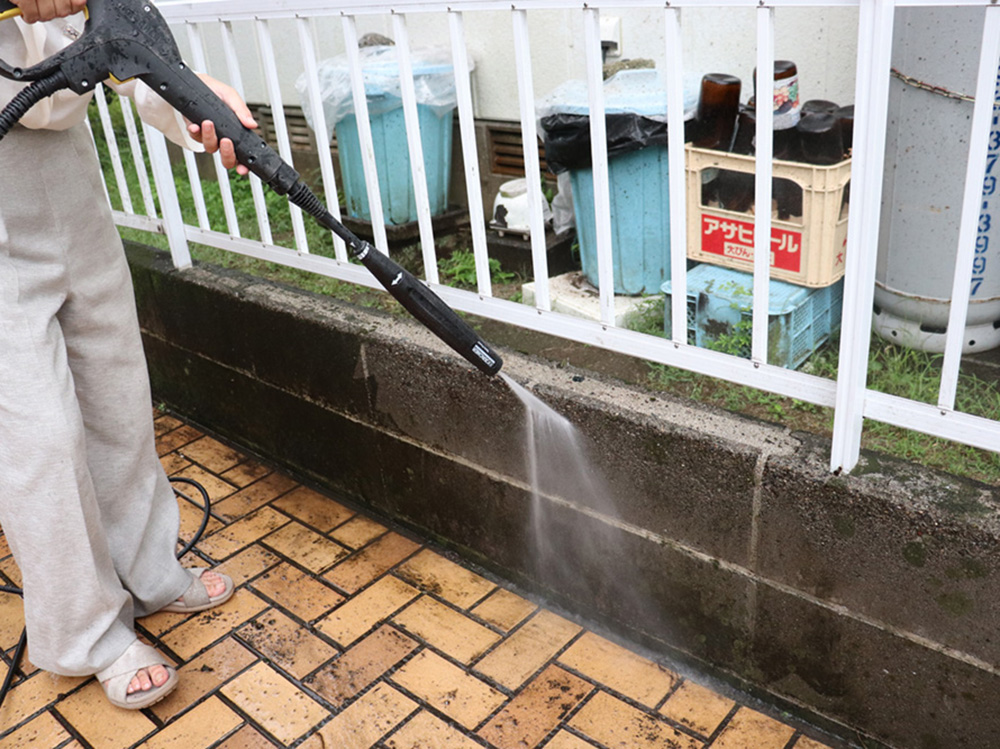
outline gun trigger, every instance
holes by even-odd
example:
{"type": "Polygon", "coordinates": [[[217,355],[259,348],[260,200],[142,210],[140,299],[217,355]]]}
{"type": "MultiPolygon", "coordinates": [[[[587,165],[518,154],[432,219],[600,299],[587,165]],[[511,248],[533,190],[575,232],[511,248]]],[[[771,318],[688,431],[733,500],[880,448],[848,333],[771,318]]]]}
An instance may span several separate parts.
{"type": "Polygon", "coordinates": [[[127,82],[135,79],[135,76],[132,76],[123,80],[120,80],[110,73],[108,78],[116,84],[123,84],[127,82]]]}

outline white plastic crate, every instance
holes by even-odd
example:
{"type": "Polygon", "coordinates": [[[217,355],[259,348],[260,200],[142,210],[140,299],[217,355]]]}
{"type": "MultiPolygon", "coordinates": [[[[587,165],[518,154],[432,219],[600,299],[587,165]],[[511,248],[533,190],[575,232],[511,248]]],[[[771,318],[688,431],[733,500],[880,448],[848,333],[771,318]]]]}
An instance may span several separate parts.
{"type": "MultiPolygon", "coordinates": [[[[719,349],[746,358],[750,358],[753,290],[753,278],[751,274],[708,264],[700,264],[687,272],[687,343],[701,347],[719,349]]],[[[842,308],[843,280],[823,288],[810,289],[772,279],[770,283],[768,343],[768,363],[793,369],[797,368],[839,328],[842,308]]],[[[662,291],[666,295],[664,328],[668,337],[672,336],[671,313],[671,280],[662,285],[662,291]]]]}
{"type": "MultiPolygon", "coordinates": [[[[847,227],[845,188],[850,181],[851,159],[846,159],[834,166],[821,166],[777,160],[773,162],[774,178],[790,180],[802,188],[802,215],[783,220],[772,214],[771,259],[771,278],[813,288],[829,286],[844,276],[847,227]]],[[[686,147],[688,241],[687,254],[690,259],[752,272],[753,266],[754,215],[752,211],[739,212],[702,204],[702,175],[705,170],[720,169],[752,175],[755,171],[755,157],[697,148],[686,147]]]]}

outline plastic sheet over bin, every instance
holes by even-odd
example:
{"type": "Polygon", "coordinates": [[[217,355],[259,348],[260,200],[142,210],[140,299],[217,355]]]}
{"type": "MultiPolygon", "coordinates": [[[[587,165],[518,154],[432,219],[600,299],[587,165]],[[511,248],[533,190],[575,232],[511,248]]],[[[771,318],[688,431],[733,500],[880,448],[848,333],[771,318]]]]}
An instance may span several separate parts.
{"type": "MultiPolygon", "coordinates": [[[[415,198],[412,183],[396,47],[381,45],[360,48],[362,70],[371,125],[383,209],[387,221],[393,224],[405,224],[416,220],[415,198]]],[[[426,48],[412,51],[412,63],[421,141],[423,146],[431,215],[443,213],[447,209],[450,174],[453,112],[457,103],[450,50],[442,48],[426,48]]],[[[347,55],[341,55],[321,62],[317,70],[329,138],[336,129],[344,196],[349,216],[366,220],[371,218],[365,181],[347,55]]],[[[304,75],[296,83],[308,124],[313,127],[313,118],[304,75]]]]}
{"type": "MultiPolygon", "coordinates": [[[[622,70],[604,83],[612,226],[612,246],[615,294],[654,294],[670,276],[666,88],[657,70],[622,70]]],[[[597,255],[588,95],[586,82],[574,80],[564,83],[537,102],[536,109],[549,167],[556,173],[569,171],[583,272],[590,283],[597,285],[597,255]]],[[[692,118],[697,102],[697,77],[685,76],[685,119],[692,118]]]]}

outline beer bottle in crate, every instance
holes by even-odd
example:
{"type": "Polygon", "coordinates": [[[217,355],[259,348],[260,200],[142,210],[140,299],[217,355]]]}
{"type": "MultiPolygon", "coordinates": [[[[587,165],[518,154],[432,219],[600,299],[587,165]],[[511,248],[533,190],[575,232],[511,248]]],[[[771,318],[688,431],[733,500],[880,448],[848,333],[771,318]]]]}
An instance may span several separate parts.
{"type": "MultiPolygon", "coordinates": [[[[713,73],[705,75],[702,79],[696,118],[696,126],[697,134],[693,142],[696,147],[728,151],[735,131],[741,87],[740,78],[727,74],[713,73]]],[[[702,174],[702,205],[709,205],[718,201],[720,184],[717,169],[705,169],[702,174]]]]}

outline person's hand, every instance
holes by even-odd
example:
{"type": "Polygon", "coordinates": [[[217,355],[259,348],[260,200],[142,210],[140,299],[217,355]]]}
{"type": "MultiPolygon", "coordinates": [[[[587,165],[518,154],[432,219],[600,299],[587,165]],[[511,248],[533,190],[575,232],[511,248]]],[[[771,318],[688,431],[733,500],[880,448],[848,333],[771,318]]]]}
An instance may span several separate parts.
{"type": "Polygon", "coordinates": [[[86,5],[86,0],[11,0],[12,3],[20,8],[22,19],[28,23],[32,23],[51,20],[55,18],[69,16],[83,11],[86,5]]]}
{"type": "MultiPolygon", "coordinates": [[[[201,123],[189,123],[188,129],[192,137],[203,145],[208,153],[219,152],[224,166],[229,169],[236,167],[237,174],[246,175],[249,171],[246,166],[238,163],[233,144],[229,138],[219,139],[213,122],[206,120],[201,123]]],[[[245,128],[256,129],[258,125],[247,106],[235,89],[205,74],[198,74],[202,81],[231,108],[245,128]]]]}

